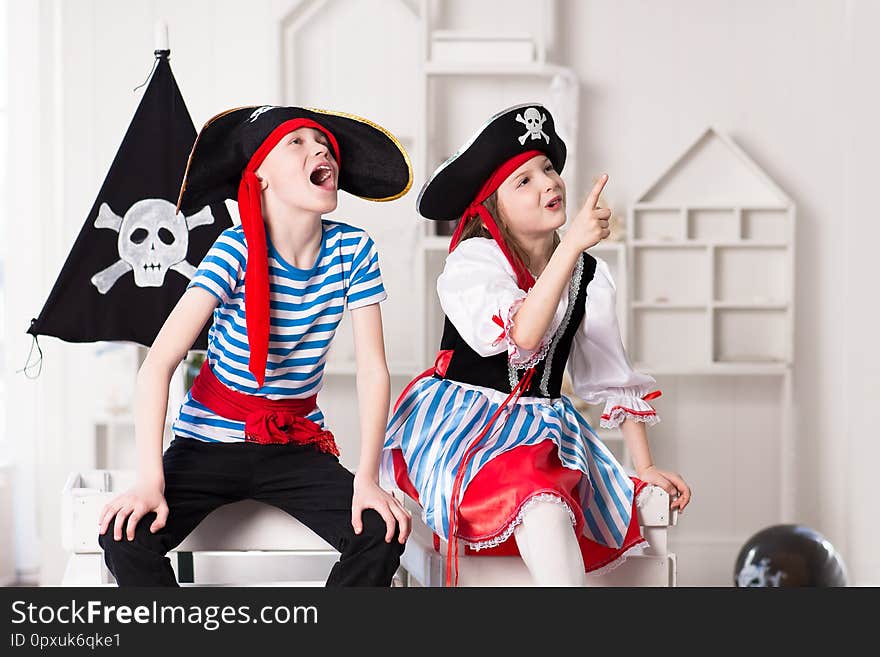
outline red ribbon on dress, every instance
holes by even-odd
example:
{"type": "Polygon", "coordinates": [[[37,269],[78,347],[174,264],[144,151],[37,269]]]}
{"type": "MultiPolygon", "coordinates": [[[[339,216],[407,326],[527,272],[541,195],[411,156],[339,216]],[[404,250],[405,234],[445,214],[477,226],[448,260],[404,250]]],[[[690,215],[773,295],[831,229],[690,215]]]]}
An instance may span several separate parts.
{"type": "Polygon", "coordinates": [[[339,148],[336,138],[327,128],[309,119],[300,118],[286,121],[277,126],[256,150],[243,171],[238,191],[238,208],[248,250],[245,278],[245,316],[250,352],[248,368],[261,388],[264,383],[267,358],[270,325],[269,312],[270,304],[268,262],[264,220],[262,215],[260,182],[255,172],[268,154],[286,135],[299,128],[308,127],[321,131],[328,139],[337,163],[341,166],[339,148]]]}
{"type": "Polygon", "coordinates": [[[319,451],[339,456],[339,452],[332,433],[304,416],[316,407],[317,395],[302,399],[273,400],[232,390],[218,380],[206,359],[191,388],[191,397],[221,417],[245,422],[245,441],[261,444],[280,444],[295,443],[303,445],[313,444],[319,451]]]}
{"type": "Polygon", "coordinates": [[[446,586],[457,586],[458,580],[458,542],[456,535],[458,525],[459,503],[458,499],[468,465],[477,452],[477,448],[509,402],[515,404],[530,384],[534,373],[534,367],[527,370],[508,396],[495,412],[478,435],[474,438],[466,450],[458,467],[450,499],[448,539],[446,561],[446,586]]]}

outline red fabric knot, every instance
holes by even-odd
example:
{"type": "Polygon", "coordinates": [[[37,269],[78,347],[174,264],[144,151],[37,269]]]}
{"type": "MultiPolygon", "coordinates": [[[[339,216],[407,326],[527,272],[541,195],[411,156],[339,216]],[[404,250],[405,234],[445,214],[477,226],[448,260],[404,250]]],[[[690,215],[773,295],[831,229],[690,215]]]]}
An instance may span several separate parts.
{"type": "Polygon", "coordinates": [[[332,433],[322,429],[315,423],[293,413],[281,411],[272,411],[266,412],[256,411],[249,414],[245,420],[246,441],[261,444],[284,444],[292,442],[305,445],[313,444],[321,451],[339,455],[332,433]]]}
{"type": "Polygon", "coordinates": [[[313,445],[320,451],[339,456],[339,451],[332,433],[306,417],[316,406],[316,395],[303,399],[272,400],[262,397],[239,392],[228,387],[218,380],[206,359],[194,382],[190,393],[192,398],[218,415],[231,420],[245,422],[245,441],[260,444],[281,444],[296,443],[302,445],[313,445]]]}
{"type": "Polygon", "coordinates": [[[641,398],[645,401],[649,401],[656,398],[660,397],[662,395],[662,391],[658,390],[648,393],[641,398]]]}

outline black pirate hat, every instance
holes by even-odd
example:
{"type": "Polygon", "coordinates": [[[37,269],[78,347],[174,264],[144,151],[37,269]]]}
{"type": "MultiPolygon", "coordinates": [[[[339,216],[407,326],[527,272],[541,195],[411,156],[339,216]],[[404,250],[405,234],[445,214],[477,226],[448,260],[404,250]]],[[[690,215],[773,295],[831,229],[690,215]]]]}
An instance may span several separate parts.
{"type": "Polygon", "coordinates": [[[354,115],[311,108],[264,106],[247,106],[226,111],[210,119],[199,133],[189,159],[177,206],[183,212],[225,199],[236,199],[243,172],[253,156],[275,129],[288,121],[299,119],[311,120],[322,126],[334,136],[338,144],[337,159],[341,159],[338,188],[359,197],[373,201],[389,201],[403,196],[412,186],[412,172],[409,156],[396,137],[380,126],[364,118],[354,115]]]}
{"type": "Polygon", "coordinates": [[[473,219],[481,220],[508,260],[516,275],[518,286],[527,291],[535,282],[532,275],[506,242],[491,214],[483,204],[514,171],[525,162],[540,154],[546,155],[560,173],[566,160],[566,146],[556,132],[552,114],[538,102],[511,107],[495,115],[453,155],[436,170],[422,188],[417,203],[418,212],[427,219],[446,220],[460,218],[458,226],[450,241],[449,252],[455,249],[467,224],[473,219]]]}
{"type": "Polygon", "coordinates": [[[530,103],[513,106],[497,113],[476,132],[460,149],[437,168],[422,188],[417,201],[418,212],[425,218],[437,220],[457,220],[473,202],[484,184],[502,164],[523,153],[535,150],[545,153],[559,172],[563,169],[567,151],[564,143],[557,133],[552,115],[544,106],[538,103],[530,103]]]}

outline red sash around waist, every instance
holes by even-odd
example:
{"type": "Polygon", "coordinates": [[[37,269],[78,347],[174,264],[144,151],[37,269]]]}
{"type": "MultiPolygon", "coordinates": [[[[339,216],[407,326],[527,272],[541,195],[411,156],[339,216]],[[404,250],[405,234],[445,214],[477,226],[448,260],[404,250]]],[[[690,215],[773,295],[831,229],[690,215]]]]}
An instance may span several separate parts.
{"type": "Polygon", "coordinates": [[[287,443],[314,444],[318,450],[339,456],[339,452],[332,433],[304,416],[316,407],[317,394],[304,399],[272,400],[259,396],[238,392],[227,387],[216,378],[206,359],[191,388],[191,397],[221,417],[245,422],[245,441],[263,444],[283,444],[287,443]]]}

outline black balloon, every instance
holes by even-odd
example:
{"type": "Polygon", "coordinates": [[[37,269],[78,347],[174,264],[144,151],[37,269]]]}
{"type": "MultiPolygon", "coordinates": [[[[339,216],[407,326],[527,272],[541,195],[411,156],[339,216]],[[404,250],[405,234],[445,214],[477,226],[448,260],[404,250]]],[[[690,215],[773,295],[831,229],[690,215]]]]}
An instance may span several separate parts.
{"type": "Polygon", "coordinates": [[[758,532],[748,539],[738,554],[734,570],[734,586],[739,587],[842,587],[848,584],[845,564],[833,545],[820,533],[805,525],[783,524],[768,527],[758,532]]]}

